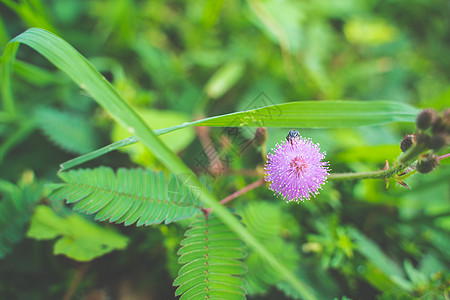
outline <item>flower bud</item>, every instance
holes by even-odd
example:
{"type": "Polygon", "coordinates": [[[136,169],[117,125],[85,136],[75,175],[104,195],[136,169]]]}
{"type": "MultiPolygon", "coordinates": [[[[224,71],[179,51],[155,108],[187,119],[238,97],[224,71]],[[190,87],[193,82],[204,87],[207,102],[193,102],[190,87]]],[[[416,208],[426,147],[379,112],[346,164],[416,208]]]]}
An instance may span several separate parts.
{"type": "Polygon", "coordinates": [[[433,135],[430,140],[429,145],[430,149],[437,151],[444,147],[445,146],[449,143],[449,137],[447,134],[443,133],[440,133],[433,135]]]}
{"type": "Polygon", "coordinates": [[[425,133],[415,134],[415,140],[416,144],[421,145],[423,145],[428,148],[430,139],[430,136],[427,134],[425,133]]]}
{"type": "Polygon", "coordinates": [[[414,134],[407,134],[402,140],[400,144],[400,147],[402,152],[406,152],[413,144],[414,134]]]}
{"type": "Polygon", "coordinates": [[[439,164],[439,160],[437,155],[432,154],[426,154],[426,155],[420,158],[416,166],[416,168],[418,172],[423,174],[428,173],[435,169],[439,164]]]}
{"type": "Polygon", "coordinates": [[[443,113],[442,116],[442,120],[446,128],[446,133],[449,134],[450,134],[450,109],[446,109],[443,113]]]}
{"type": "Polygon", "coordinates": [[[435,118],[436,120],[437,115],[436,111],[433,109],[424,109],[426,110],[422,110],[418,115],[416,119],[416,125],[418,129],[425,130],[429,128],[432,124],[434,120],[435,118]]]}
{"type": "Polygon", "coordinates": [[[441,133],[445,132],[446,128],[444,127],[446,127],[442,118],[440,117],[436,117],[433,121],[431,127],[431,132],[435,134],[440,133],[441,133]]]}
{"type": "Polygon", "coordinates": [[[258,127],[255,132],[253,142],[254,142],[256,146],[260,146],[264,145],[266,141],[268,136],[268,132],[266,128],[264,127],[258,127]]]}

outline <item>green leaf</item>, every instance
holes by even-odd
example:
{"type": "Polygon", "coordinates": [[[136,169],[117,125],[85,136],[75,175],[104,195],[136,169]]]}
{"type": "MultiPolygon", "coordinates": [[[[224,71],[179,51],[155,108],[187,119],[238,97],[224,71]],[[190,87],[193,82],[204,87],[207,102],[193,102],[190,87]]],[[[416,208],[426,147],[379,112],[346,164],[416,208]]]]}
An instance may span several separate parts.
{"type": "Polygon", "coordinates": [[[62,254],[79,261],[88,261],[117,249],[124,249],[128,243],[128,238],[116,232],[111,229],[103,228],[94,223],[87,221],[76,213],[64,218],[59,216],[48,206],[41,205],[37,207],[32,219],[30,227],[26,236],[40,240],[44,240],[53,239],[59,237],[54,246],[54,254],[62,254]]]}
{"type": "Polygon", "coordinates": [[[209,97],[214,99],[219,98],[229,90],[242,76],[244,72],[245,67],[243,63],[239,62],[228,62],[217,70],[207,83],[205,87],[205,92],[209,97]]]}
{"type": "Polygon", "coordinates": [[[417,114],[418,110],[406,104],[386,101],[333,101],[306,101],[292,102],[276,105],[272,105],[256,109],[208,118],[189,123],[194,125],[201,126],[232,127],[277,127],[310,128],[329,128],[348,127],[378,125],[393,122],[414,122],[417,114]]]}
{"type": "Polygon", "coordinates": [[[137,137],[132,136],[132,137],[127,138],[111,144],[96,150],[88,153],[65,162],[60,164],[60,171],[65,171],[69,169],[101,156],[125,146],[131,145],[139,141],[137,137]]]}
{"type": "Polygon", "coordinates": [[[69,203],[76,203],[75,210],[89,214],[96,213],[96,219],[104,221],[109,219],[110,222],[123,223],[128,226],[136,222],[137,226],[156,224],[163,222],[168,223],[188,218],[200,212],[200,208],[197,195],[192,193],[179,178],[172,175],[168,179],[161,173],[140,169],[119,169],[116,174],[111,168],[101,167],[94,169],[83,169],[60,173],[60,176],[66,183],[52,193],[49,197],[55,200],[65,199],[69,203]]]}
{"type": "Polygon", "coordinates": [[[5,48],[2,56],[0,78],[0,90],[2,101],[3,110],[12,117],[16,117],[16,110],[12,91],[11,84],[11,75],[16,55],[19,45],[17,42],[12,44],[8,43],[7,47],[5,48]]]}
{"type": "Polygon", "coordinates": [[[368,259],[372,263],[382,271],[391,281],[404,290],[411,291],[413,287],[413,284],[405,278],[405,275],[402,269],[391,259],[385,255],[381,249],[372,241],[366,237],[355,228],[350,228],[349,231],[350,234],[355,241],[358,251],[368,259]]]}
{"type": "Polygon", "coordinates": [[[59,111],[58,110],[46,107],[42,107],[36,111],[35,115],[38,125],[49,139],[56,144],[67,151],[80,154],[92,151],[98,147],[98,138],[92,126],[87,119],[77,114],[59,111]]]}
{"type": "Polygon", "coordinates": [[[26,226],[30,219],[33,211],[42,194],[42,187],[39,185],[31,185],[21,188],[7,181],[0,180],[0,192],[4,198],[0,202],[0,259],[10,252],[15,244],[19,242],[25,236],[26,226]]]}
{"type": "Polygon", "coordinates": [[[245,299],[246,292],[244,288],[245,282],[240,276],[246,272],[246,266],[239,260],[246,256],[244,249],[245,244],[235,233],[231,231],[216,217],[212,215],[207,217],[200,215],[190,226],[185,234],[186,238],[181,242],[182,248],[178,251],[179,259],[179,263],[185,264],[179,271],[178,276],[172,285],[179,286],[175,293],[176,297],[181,295],[181,299],[211,299],[215,298],[228,299],[245,299]]]}
{"type": "Polygon", "coordinates": [[[63,218],[55,214],[52,209],[43,205],[41,205],[36,208],[29,230],[28,228],[27,236],[39,240],[44,240],[53,239],[57,237],[62,234],[69,234],[70,230],[67,225],[63,218]]]}
{"type": "MultiPolygon", "coordinates": [[[[238,127],[262,127],[301,128],[333,128],[378,125],[391,122],[414,122],[417,114],[418,110],[406,104],[386,101],[301,101],[263,107],[251,110],[216,116],[161,129],[154,130],[154,134],[161,135],[192,126],[238,127]]],[[[103,155],[124,146],[130,145],[140,140],[136,137],[129,138],[119,141],[95,151],[85,156],[77,158],[62,164],[62,171],[103,155]]],[[[386,147],[387,155],[391,155],[394,151],[392,147],[386,147]]],[[[344,158],[348,157],[345,152],[344,158]]]]}

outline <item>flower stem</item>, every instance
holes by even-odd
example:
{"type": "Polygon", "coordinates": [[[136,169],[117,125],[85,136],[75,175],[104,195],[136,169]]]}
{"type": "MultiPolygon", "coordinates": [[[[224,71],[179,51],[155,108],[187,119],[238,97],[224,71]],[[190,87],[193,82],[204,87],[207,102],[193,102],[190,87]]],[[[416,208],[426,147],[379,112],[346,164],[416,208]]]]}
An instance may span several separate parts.
{"type": "MultiPolygon", "coordinates": [[[[398,158],[393,167],[384,170],[364,172],[354,173],[340,173],[330,174],[328,177],[329,180],[352,180],[359,179],[382,178],[389,178],[405,169],[412,164],[417,160],[420,154],[427,150],[426,146],[422,144],[413,144],[409,150],[401,154],[398,158]]],[[[442,159],[448,157],[445,155],[439,158],[442,159]]]]}
{"type": "Polygon", "coordinates": [[[399,166],[395,166],[386,170],[372,171],[367,172],[351,173],[336,173],[328,175],[328,180],[351,180],[360,179],[381,178],[388,178],[392,176],[394,174],[402,170],[405,167],[399,166]]]}
{"type": "Polygon", "coordinates": [[[412,164],[418,157],[421,153],[425,151],[427,148],[425,145],[421,144],[413,144],[409,150],[403,153],[399,156],[397,161],[399,166],[400,165],[407,166],[412,164]]]}
{"type": "MultiPolygon", "coordinates": [[[[263,185],[264,183],[264,179],[260,179],[256,181],[233,193],[220,201],[219,203],[223,205],[229,202],[243,194],[253,189],[263,185]]],[[[205,209],[203,210],[206,216],[207,216],[210,214],[211,210],[212,209],[205,209]]]]}
{"type": "Polygon", "coordinates": [[[228,196],[220,201],[220,204],[224,205],[225,204],[236,198],[241,195],[251,190],[264,184],[264,179],[260,179],[257,181],[252,183],[228,196]]]}
{"type": "Polygon", "coordinates": [[[437,158],[440,160],[450,157],[450,153],[448,153],[439,157],[437,158]]]}

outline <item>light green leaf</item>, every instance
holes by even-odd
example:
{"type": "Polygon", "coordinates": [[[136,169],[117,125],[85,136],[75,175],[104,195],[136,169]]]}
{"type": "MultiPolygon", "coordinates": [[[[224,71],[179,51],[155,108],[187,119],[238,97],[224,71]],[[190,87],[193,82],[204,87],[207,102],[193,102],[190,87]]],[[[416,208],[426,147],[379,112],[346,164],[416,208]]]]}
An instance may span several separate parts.
{"type": "Polygon", "coordinates": [[[94,223],[88,221],[75,213],[67,217],[60,217],[48,206],[41,205],[36,208],[28,231],[27,236],[31,238],[48,240],[59,237],[54,246],[54,254],[62,254],[79,261],[88,261],[117,249],[123,249],[127,246],[128,238],[110,229],[103,228],[94,223]]]}
{"type": "Polygon", "coordinates": [[[242,76],[244,72],[245,67],[243,63],[239,62],[229,62],[220,68],[219,68],[209,80],[205,87],[205,92],[209,97],[214,99],[219,98],[229,90],[242,76]]]}
{"type": "Polygon", "coordinates": [[[52,209],[47,206],[41,205],[36,208],[28,231],[26,236],[39,240],[44,240],[53,239],[57,237],[62,234],[68,234],[69,230],[66,223],[63,218],[55,214],[52,209]]]}
{"type": "Polygon", "coordinates": [[[418,110],[406,104],[387,101],[333,101],[300,101],[268,106],[252,110],[213,117],[193,122],[189,124],[200,126],[233,127],[277,127],[310,128],[329,128],[348,127],[378,125],[393,122],[414,122],[417,114],[418,110]]]}

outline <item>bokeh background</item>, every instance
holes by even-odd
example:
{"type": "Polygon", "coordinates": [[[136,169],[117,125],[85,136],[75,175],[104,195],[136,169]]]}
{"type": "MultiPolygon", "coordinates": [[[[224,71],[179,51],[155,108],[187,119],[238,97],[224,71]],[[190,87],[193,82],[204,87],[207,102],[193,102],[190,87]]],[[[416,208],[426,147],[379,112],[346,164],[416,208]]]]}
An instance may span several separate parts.
{"type": "MultiPolygon", "coordinates": [[[[448,109],[450,101],[450,2],[445,0],[397,0],[211,1],[53,0],[1,0],[0,5],[0,51],[15,36],[32,27],[44,28],[62,37],[91,61],[153,128],[163,128],[200,118],[290,101],[343,99],[364,101],[387,100],[407,103],[420,108],[448,109]]],[[[405,180],[411,190],[392,184],[386,191],[385,182],[373,180],[327,184],[319,197],[299,205],[286,205],[262,187],[236,200],[234,204],[250,231],[272,247],[273,252],[316,290],[319,299],[443,299],[449,296],[450,200],[448,162],[442,161],[441,166],[429,175],[416,175],[405,180]]],[[[23,237],[0,262],[0,299],[173,299],[174,289],[171,285],[178,269],[176,251],[188,222],[169,226],[162,225],[140,228],[101,224],[131,238],[127,248],[84,263],[53,253],[54,241],[39,241],[23,237]]],[[[12,119],[0,114],[0,179],[19,185],[34,182],[56,182],[59,163],[129,136],[128,132],[117,124],[66,76],[30,48],[21,45],[15,65],[13,87],[20,118],[12,119]]],[[[239,142],[219,128],[197,131],[191,128],[165,135],[161,138],[209,184],[219,199],[256,180],[263,165],[260,149],[251,146],[242,150],[241,140],[250,139],[255,129],[242,130],[239,142]],[[219,170],[212,168],[204,149],[215,149],[221,161],[219,170]]],[[[376,170],[382,168],[386,159],[392,164],[400,152],[399,143],[403,136],[414,131],[413,123],[348,129],[298,129],[302,135],[310,137],[325,150],[333,172],[376,170]]],[[[249,250],[247,262],[250,299],[289,299],[293,292],[249,250]]],[[[144,167],[163,170],[163,166],[139,143],[107,155],[83,166],[144,167]]],[[[285,137],[288,129],[269,129],[268,149],[285,137]]],[[[24,222],[24,233],[29,226],[24,222]]]]}

